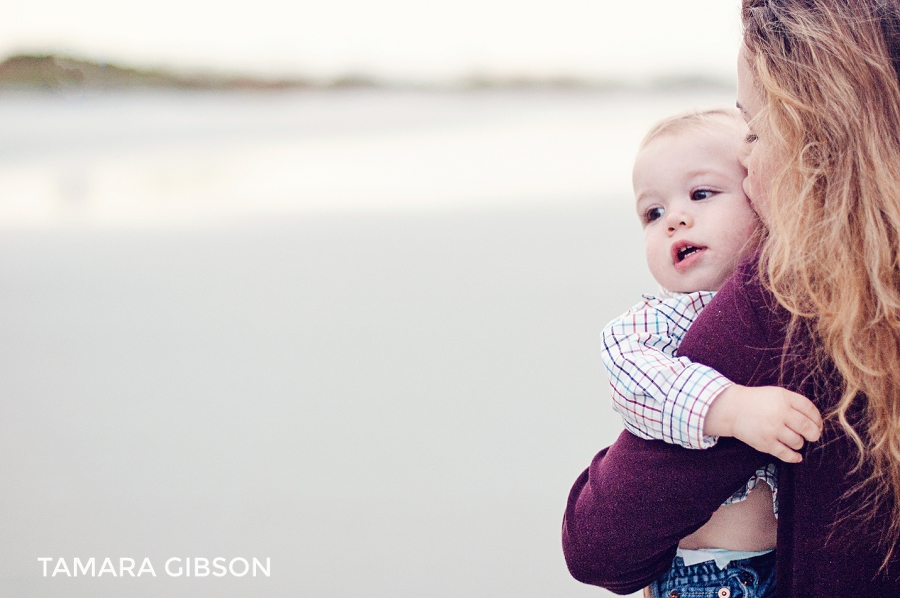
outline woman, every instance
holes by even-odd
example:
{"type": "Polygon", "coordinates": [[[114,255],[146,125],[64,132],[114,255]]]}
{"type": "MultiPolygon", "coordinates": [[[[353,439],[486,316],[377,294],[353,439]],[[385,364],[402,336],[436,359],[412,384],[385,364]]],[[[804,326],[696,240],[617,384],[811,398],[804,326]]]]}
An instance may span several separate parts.
{"type": "MultiPolygon", "coordinates": [[[[758,259],[744,265],[697,320],[681,347],[681,354],[715,368],[734,381],[748,385],[779,384],[811,398],[827,418],[822,440],[807,447],[802,464],[780,466],[777,574],[778,596],[900,596],[900,297],[900,2],[896,0],[744,0],[742,14],[745,32],[739,72],[739,104],[750,124],[747,190],[770,231],[758,259]]],[[[575,578],[625,593],[638,590],[660,575],[670,564],[680,539],[700,531],[716,509],[767,457],[740,443],[724,440],[707,451],[691,451],[623,434],[613,446],[600,453],[572,489],[562,533],[567,562],[575,578]]]]}

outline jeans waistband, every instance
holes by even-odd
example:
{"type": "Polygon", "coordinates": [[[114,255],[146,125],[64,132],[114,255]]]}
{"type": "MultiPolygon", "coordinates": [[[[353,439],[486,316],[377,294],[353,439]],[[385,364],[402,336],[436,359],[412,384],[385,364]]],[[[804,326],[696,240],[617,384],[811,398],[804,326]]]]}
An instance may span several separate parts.
{"type": "Polygon", "coordinates": [[[716,592],[728,589],[726,594],[732,598],[763,598],[774,596],[775,578],[776,550],[759,556],[731,561],[725,568],[719,568],[713,560],[685,566],[682,557],[676,557],[668,571],[658,580],[651,585],[650,593],[654,598],[659,597],[701,595],[697,592],[702,588],[706,589],[702,595],[723,596],[716,592]]]}
{"type": "Polygon", "coordinates": [[[763,555],[773,551],[774,549],[759,551],[737,551],[721,549],[710,549],[688,550],[679,548],[675,555],[682,558],[684,562],[683,564],[687,566],[711,560],[714,560],[720,569],[726,567],[731,561],[743,560],[763,555]]]}

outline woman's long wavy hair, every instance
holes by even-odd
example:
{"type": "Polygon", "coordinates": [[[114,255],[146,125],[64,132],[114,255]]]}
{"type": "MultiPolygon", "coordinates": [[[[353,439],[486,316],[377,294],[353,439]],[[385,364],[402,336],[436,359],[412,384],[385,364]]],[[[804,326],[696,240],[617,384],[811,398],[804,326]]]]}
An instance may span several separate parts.
{"type": "Polygon", "coordinates": [[[888,562],[900,538],[900,82],[900,0],[743,0],[744,41],[752,70],[765,100],[758,124],[768,137],[777,165],[766,200],[766,219],[769,230],[760,265],[762,277],[777,299],[792,315],[792,326],[811,330],[823,353],[840,374],[844,385],[841,399],[829,416],[836,419],[859,448],[858,469],[866,480],[850,492],[861,497],[857,513],[867,517],[891,515],[883,536],[888,562]]]}

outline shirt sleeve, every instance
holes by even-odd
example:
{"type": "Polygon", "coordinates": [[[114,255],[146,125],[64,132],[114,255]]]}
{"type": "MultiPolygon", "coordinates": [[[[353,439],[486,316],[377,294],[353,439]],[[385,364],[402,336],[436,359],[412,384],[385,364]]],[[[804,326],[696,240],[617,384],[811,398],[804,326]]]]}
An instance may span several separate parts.
{"type": "Polygon", "coordinates": [[[626,429],[640,438],[660,440],[688,448],[705,449],[715,445],[717,437],[703,435],[706,414],[715,398],[732,383],[713,368],[676,356],[676,351],[688,330],[701,311],[713,299],[713,292],[696,292],[684,294],[670,294],[660,297],[645,296],[644,301],[607,325],[602,334],[602,355],[609,377],[613,407],[623,417],[626,429]]]}

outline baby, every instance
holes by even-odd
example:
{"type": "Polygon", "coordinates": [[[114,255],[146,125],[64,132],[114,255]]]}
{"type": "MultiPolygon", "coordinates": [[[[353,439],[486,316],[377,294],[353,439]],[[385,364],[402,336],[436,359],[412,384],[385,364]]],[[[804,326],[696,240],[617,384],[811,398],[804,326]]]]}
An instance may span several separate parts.
{"type": "MultiPolygon", "coordinates": [[[[734,384],[712,369],[674,355],[689,326],[734,271],[740,260],[758,248],[762,225],[742,188],[746,172],[739,160],[746,129],[738,111],[722,109],[674,116],[656,125],[642,141],[634,166],[633,181],[638,215],[643,226],[647,261],[652,274],[662,288],[658,297],[646,296],[642,302],[609,324],[603,332],[603,358],[609,374],[614,407],[623,417],[627,429],[635,435],[696,449],[713,447],[720,436],[731,436],[786,462],[799,462],[804,440],[817,441],[821,430],[821,418],[815,406],[803,396],[777,387],[750,388],[734,384]]],[[[744,594],[751,584],[754,596],[774,596],[777,470],[774,463],[762,468],[714,514],[708,523],[682,541],[671,568],[645,591],[654,598],[704,592],[724,598],[744,594]]]]}

